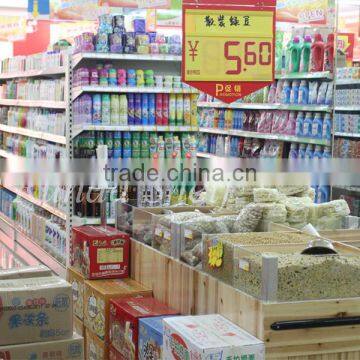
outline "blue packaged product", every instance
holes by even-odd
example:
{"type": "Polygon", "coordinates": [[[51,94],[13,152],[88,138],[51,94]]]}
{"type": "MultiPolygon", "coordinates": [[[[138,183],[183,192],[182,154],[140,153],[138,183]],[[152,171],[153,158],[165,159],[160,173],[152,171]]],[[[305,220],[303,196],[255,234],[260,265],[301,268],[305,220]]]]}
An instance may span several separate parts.
{"type": "Polygon", "coordinates": [[[319,186],[318,188],[318,192],[317,203],[320,204],[325,203],[330,201],[330,187],[328,186],[319,186]]]}
{"type": "Polygon", "coordinates": [[[113,157],[116,158],[121,158],[122,154],[122,134],[120,131],[117,131],[113,132],[113,157]]]}
{"type": "Polygon", "coordinates": [[[131,158],[132,154],[131,139],[132,141],[130,132],[124,132],[123,135],[123,158],[131,158]]]}
{"type": "Polygon", "coordinates": [[[313,139],[314,138],[321,139],[323,134],[323,122],[322,117],[320,113],[316,113],[316,114],[312,123],[312,131],[311,131],[313,139]]]}
{"type": "Polygon", "coordinates": [[[141,125],[142,111],[142,97],[140,93],[136,93],[135,95],[134,106],[134,124],[137,125],[141,125]]]}
{"type": "Polygon", "coordinates": [[[321,146],[317,145],[316,147],[315,145],[315,150],[313,156],[313,158],[322,159],[323,155],[323,151],[321,146]]]}
{"type": "Polygon", "coordinates": [[[224,129],[225,125],[225,110],[221,109],[220,108],[219,113],[218,128],[220,129],[224,129]]]}
{"type": "Polygon", "coordinates": [[[289,159],[297,159],[299,154],[298,144],[294,143],[292,143],[290,149],[289,155],[289,159]]]}
{"type": "Polygon", "coordinates": [[[105,135],[105,145],[107,145],[108,149],[108,158],[113,158],[114,143],[113,138],[113,133],[111,132],[106,132],[105,135]]]}
{"type": "Polygon", "coordinates": [[[148,121],[149,125],[155,125],[156,123],[156,116],[155,112],[156,108],[156,98],[155,94],[149,94],[148,96],[149,108],[148,117],[148,121]]]}
{"type": "Polygon", "coordinates": [[[332,157],[332,152],[331,147],[325,147],[322,157],[325,159],[333,158],[332,157]]]}
{"type": "Polygon", "coordinates": [[[290,96],[290,103],[293,104],[298,104],[299,100],[299,92],[300,82],[296,80],[297,81],[293,81],[290,96]]]}
{"type": "Polygon", "coordinates": [[[301,81],[299,89],[299,93],[298,104],[303,105],[307,105],[309,102],[309,90],[307,82],[307,81],[302,80],[304,81],[301,81]]]}
{"type": "Polygon", "coordinates": [[[129,69],[127,72],[127,85],[129,86],[136,87],[136,70],[134,69],[129,69]]]}
{"type": "Polygon", "coordinates": [[[141,94],[141,124],[144,125],[148,125],[149,123],[149,101],[148,94],[144,93],[146,94],[141,94]]]}
{"type": "Polygon", "coordinates": [[[162,352],[163,342],[163,334],[164,330],[163,323],[164,316],[158,317],[144,318],[139,320],[139,339],[138,343],[139,353],[139,360],[149,360],[147,359],[159,360],[163,358],[162,352]]]}
{"type": "Polygon", "coordinates": [[[283,86],[282,95],[282,103],[285,104],[290,104],[291,89],[291,85],[290,81],[285,81],[283,86]]]}
{"type": "Polygon", "coordinates": [[[100,94],[94,94],[92,98],[92,123],[95,124],[101,124],[102,118],[102,98],[100,94]]]}
{"type": "Polygon", "coordinates": [[[102,32],[98,32],[97,36],[96,37],[96,43],[95,48],[96,46],[96,52],[105,53],[110,51],[109,44],[109,37],[108,33],[102,32]]]}
{"type": "Polygon", "coordinates": [[[326,114],[323,121],[322,138],[327,140],[330,141],[331,141],[332,135],[332,125],[331,116],[330,114],[326,114]]]}
{"type": "Polygon", "coordinates": [[[130,93],[127,95],[128,99],[128,125],[134,125],[135,123],[135,97],[134,93],[130,93]]]}
{"type": "Polygon", "coordinates": [[[305,155],[305,159],[313,159],[314,155],[314,146],[312,144],[308,144],[306,147],[305,155]]]}
{"type": "Polygon", "coordinates": [[[298,155],[298,159],[305,159],[306,145],[307,144],[300,144],[299,149],[298,155]]]}
{"type": "Polygon", "coordinates": [[[295,132],[296,136],[301,137],[303,136],[304,117],[304,116],[303,112],[299,112],[297,115],[296,122],[296,130],[295,132]]]}
{"type": "Polygon", "coordinates": [[[312,124],[313,122],[312,113],[308,112],[310,113],[307,113],[304,121],[303,130],[303,137],[311,137],[312,135],[312,124]]]}

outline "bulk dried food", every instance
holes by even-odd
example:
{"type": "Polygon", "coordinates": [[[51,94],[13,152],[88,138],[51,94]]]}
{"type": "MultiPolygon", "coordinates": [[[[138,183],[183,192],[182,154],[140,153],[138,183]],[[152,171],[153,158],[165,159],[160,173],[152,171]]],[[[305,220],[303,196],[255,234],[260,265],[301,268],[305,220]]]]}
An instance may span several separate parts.
{"type": "Polygon", "coordinates": [[[346,216],[350,214],[350,210],[348,204],[345,200],[341,199],[337,200],[335,200],[328,203],[320,204],[319,205],[319,215],[320,217],[325,216],[330,216],[335,215],[342,216],[346,216]]]}
{"type": "Polygon", "coordinates": [[[256,188],[258,189],[254,189],[254,202],[257,203],[266,203],[277,202],[279,199],[279,192],[277,189],[267,188],[256,188]]]}
{"type": "Polygon", "coordinates": [[[309,207],[312,206],[312,202],[309,198],[287,197],[282,203],[285,205],[288,213],[287,217],[287,221],[290,223],[295,223],[306,222],[309,212],[309,207]]]}
{"type": "Polygon", "coordinates": [[[337,216],[333,215],[335,216],[325,216],[317,219],[316,228],[318,230],[332,230],[341,229],[342,227],[342,222],[343,218],[341,216],[337,216]]]}
{"type": "Polygon", "coordinates": [[[282,193],[288,196],[294,195],[305,192],[306,191],[309,189],[309,186],[297,186],[289,185],[285,185],[283,186],[278,186],[276,187],[280,193],[282,193]]]}
{"type": "Polygon", "coordinates": [[[186,263],[194,267],[200,264],[200,263],[202,259],[202,242],[199,242],[192,250],[184,251],[181,255],[181,260],[186,263]]]}
{"type": "Polygon", "coordinates": [[[153,238],[153,228],[151,224],[145,224],[136,223],[133,227],[133,232],[134,238],[145,243],[146,244],[151,245],[153,238]]]}
{"type": "Polygon", "coordinates": [[[256,229],[259,224],[262,218],[262,207],[257,204],[249,204],[242,210],[237,218],[232,230],[232,231],[237,233],[252,232],[256,229]]]}
{"type": "Polygon", "coordinates": [[[263,210],[263,214],[262,218],[263,220],[272,222],[277,223],[285,223],[287,218],[287,212],[286,208],[284,204],[272,203],[262,203],[264,204],[259,204],[263,210]]]}
{"type": "MultiPolygon", "coordinates": [[[[360,296],[360,256],[349,257],[343,256],[309,256],[301,255],[296,253],[288,254],[264,253],[263,255],[275,256],[278,257],[278,282],[277,301],[295,301],[306,300],[329,299],[347,298],[360,296]]],[[[262,257],[259,253],[249,256],[244,255],[241,259],[249,264],[249,272],[239,269],[235,277],[235,286],[239,289],[253,296],[257,297],[261,297],[262,257]]]]}
{"type": "Polygon", "coordinates": [[[256,186],[250,185],[244,185],[246,186],[236,187],[236,196],[239,197],[252,197],[254,192],[254,189],[256,189],[256,186]]]}
{"type": "Polygon", "coordinates": [[[313,203],[315,200],[316,193],[315,189],[311,188],[309,188],[309,189],[298,194],[295,195],[298,197],[306,197],[311,199],[313,203]]]}
{"type": "Polygon", "coordinates": [[[191,212],[172,213],[164,216],[162,216],[158,219],[158,223],[166,227],[170,228],[172,222],[177,222],[175,223],[186,221],[195,218],[203,216],[207,216],[205,214],[198,211],[193,211],[191,212]]]}
{"type": "Polygon", "coordinates": [[[162,225],[158,223],[155,228],[153,238],[152,246],[156,249],[167,255],[171,255],[172,236],[170,228],[162,225]]]}

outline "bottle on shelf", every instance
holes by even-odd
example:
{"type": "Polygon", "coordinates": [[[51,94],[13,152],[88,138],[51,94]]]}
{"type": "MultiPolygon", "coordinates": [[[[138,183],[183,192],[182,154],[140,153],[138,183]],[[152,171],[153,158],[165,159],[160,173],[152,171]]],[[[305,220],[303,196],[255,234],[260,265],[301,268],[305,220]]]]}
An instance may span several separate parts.
{"type": "Polygon", "coordinates": [[[332,33],[328,35],[327,42],[324,49],[324,71],[328,71],[333,72],[334,68],[334,44],[335,38],[333,33],[332,33]]]}
{"type": "Polygon", "coordinates": [[[289,49],[290,53],[290,73],[298,73],[300,69],[300,65],[301,53],[302,46],[300,42],[300,38],[299,36],[295,36],[291,44],[289,49]]]}
{"type": "Polygon", "coordinates": [[[312,39],[310,35],[306,35],[304,39],[304,42],[301,51],[300,71],[300,72],[305,73],[309,72],[310,68],[311,48],[312,43],[312,39]]]}
{"type": "Polygon", "coordinates": [[[311,72],[319,72],[323,71],[324,64],[324,60],[325,44],[323,41],[322,35],[320,33],[316,33],[318,34],[315,34],[314,41],[311,47],[311,72]]]}

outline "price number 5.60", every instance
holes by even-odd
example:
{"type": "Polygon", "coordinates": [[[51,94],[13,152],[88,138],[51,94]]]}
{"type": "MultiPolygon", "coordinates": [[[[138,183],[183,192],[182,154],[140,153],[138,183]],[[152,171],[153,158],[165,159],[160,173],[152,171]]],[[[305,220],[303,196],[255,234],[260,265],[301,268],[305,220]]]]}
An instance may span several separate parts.
{"type": "Polygon", "coordinates": [[[238,41],[227,41],[224,46],[224,55],[227,60],[231,61],[236,63],[236,67],[234,70],[230,70],[226,71],[226,74],[231,75],[238,75],[242,73],[242,71],[246,71],[246,68],[243,67],[243,60],[245,65],[249,66],[253,66],[258,64],[262,66],[266,66],[271,65],[272,61],[272,44],[269,42],[261,42],[258,44],[254,42],[245,42],[244,47],[245,48],[244,59],[237,55],[230,55],[234,53],[233,48],[239,48],[242,44],[238,41]]]}

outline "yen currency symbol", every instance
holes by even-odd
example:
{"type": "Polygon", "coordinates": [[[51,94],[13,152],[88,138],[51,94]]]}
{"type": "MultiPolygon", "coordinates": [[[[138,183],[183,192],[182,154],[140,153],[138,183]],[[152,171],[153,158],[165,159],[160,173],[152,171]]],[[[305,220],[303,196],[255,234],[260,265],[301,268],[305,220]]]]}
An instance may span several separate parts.
{"type": "Polygon", "coordinates": [[[192,61],[194,62],[196,57],[198,56],[198,49],[199,41],[195,41],[195,43],[194,45],[192,41],[188,41],[188,43],[190,47],[190,57],[192,57],[192,61]]]}

